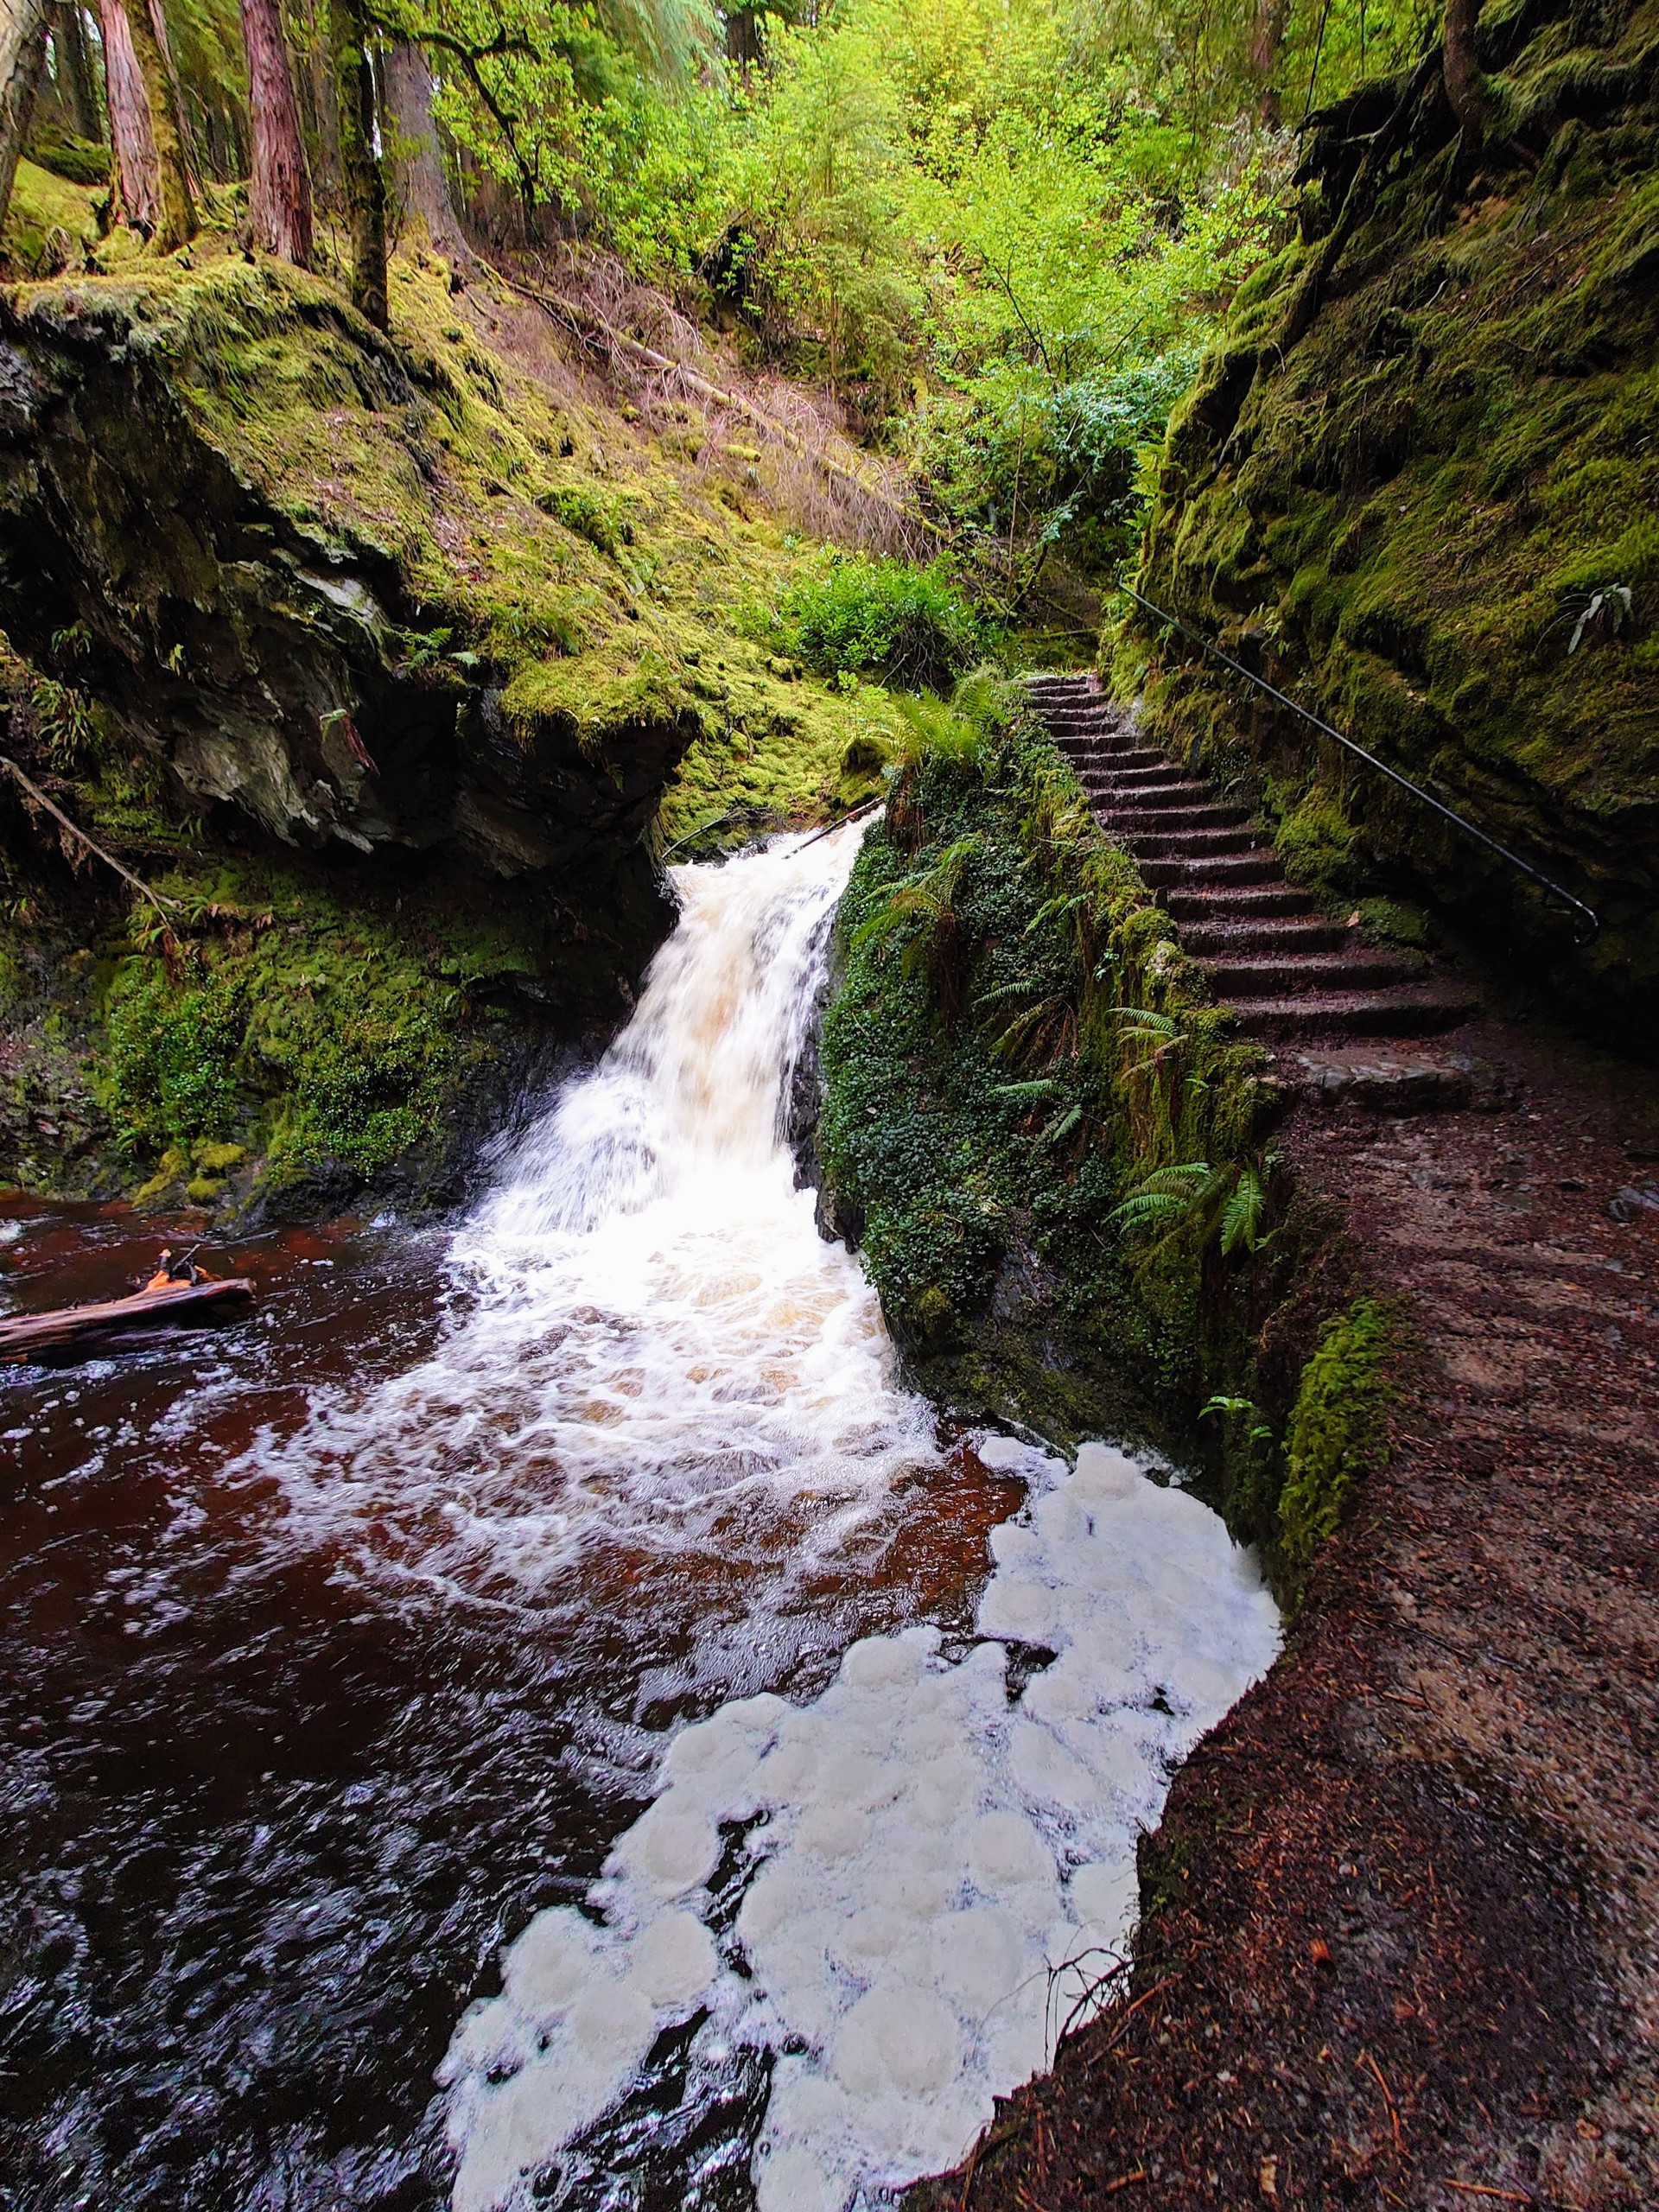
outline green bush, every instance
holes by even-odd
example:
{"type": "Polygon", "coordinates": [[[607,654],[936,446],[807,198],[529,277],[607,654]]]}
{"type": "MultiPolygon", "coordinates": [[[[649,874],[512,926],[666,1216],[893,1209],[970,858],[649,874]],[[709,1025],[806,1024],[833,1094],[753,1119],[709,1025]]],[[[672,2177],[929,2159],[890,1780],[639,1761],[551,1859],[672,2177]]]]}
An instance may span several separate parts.
{"type": "Polygon", "coordinates": [[[968,601],[941,562],[921,569],[904,562],[861,555],[835,557],[788,589],[770,624],[772,638],[786,651],[821,675],[877,675],[908,689],[942,690],[953,677],[993,653],[1000,641],[996,627],[968,601]]]}

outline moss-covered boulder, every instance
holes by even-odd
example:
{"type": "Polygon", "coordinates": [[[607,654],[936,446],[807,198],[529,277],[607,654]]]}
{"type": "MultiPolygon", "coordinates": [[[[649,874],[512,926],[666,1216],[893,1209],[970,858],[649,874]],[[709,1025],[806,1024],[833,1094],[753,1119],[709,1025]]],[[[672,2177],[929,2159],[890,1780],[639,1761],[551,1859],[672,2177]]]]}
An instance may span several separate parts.
{"type": "Polygon", "coordinates": [[[1170,431],[1141,588],[1449,803],[1600,913],[1596,938],[1523,875],[1141,617],[1116,642],[1118,682],[1148,679],[1148,707],[1165,741],[1202,745],[1214,766],[1253,769],[1307,873],[1341,896],[1424,888],[1491,942],[1547,976],[1605,1032],[1639,1040],[1659,1000],[1659,12],[1651,0],[1587,11],[1552,0],[1487,7],[1479,34],[1497,123],[1480,150],[1459,137],[1434,61],[1393,82],[1369,86],[1319,120],[1306,154],[1303,235],[1243,289],[1218,348],[1170,431]]]}

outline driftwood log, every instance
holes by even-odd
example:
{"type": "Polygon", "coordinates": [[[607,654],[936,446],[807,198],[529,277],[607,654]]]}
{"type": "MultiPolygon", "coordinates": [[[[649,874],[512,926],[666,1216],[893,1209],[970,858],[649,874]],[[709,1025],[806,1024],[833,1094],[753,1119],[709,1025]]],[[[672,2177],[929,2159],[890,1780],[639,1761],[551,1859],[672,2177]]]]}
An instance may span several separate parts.
{"type": "Polygon", "coordinates": [[[200,1327],[243,1311],[254,1301],[255,1285],[247,1278],[146,1289],[118,1300],[21,1316],[0,1321],[0,1361],[32,1359],[42,1355],[94,1357],[100,1349],[118,1348],[120,1340],[139,1332],[200,1327]]]}

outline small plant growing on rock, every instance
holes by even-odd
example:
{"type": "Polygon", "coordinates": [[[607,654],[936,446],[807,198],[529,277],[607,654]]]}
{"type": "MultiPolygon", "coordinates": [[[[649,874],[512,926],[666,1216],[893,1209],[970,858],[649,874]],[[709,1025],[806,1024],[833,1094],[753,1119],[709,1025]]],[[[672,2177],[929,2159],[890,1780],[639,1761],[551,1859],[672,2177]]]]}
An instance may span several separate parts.
{"type": "Polygon", "coordinates": [[[1633,623],[1633,594],[1630,585],[1613,583],[1570,594],[1560,620],[1573,620],[1573,626],[1567,650],[1570,658],[1588,638],[1610,638],[1619,634],[1633,623]]]}

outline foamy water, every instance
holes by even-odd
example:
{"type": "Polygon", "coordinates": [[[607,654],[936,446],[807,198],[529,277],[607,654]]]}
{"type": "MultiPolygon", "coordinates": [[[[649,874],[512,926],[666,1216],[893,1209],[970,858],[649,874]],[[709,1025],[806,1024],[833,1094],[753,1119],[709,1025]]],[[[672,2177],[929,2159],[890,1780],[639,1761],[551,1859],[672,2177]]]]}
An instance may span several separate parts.
{"type": "Polygon", "coordinates": [[[773,1627],[838,1618],[823,1593],[856,1587],[870,1558],[950,1476],[928,1406],[901,1388],[877,1302],[855,1259],[816,1235],[812,1193],[796,1190],[782,1110],[823,971],[825,931],[857,849],[854,830],[676,873],[683,917],[652,969],[633,1020],[594,1071],[570,1082],[501,1160],[495,1187],[453,1243],[457,1314],[430,1357],[361,1395],[319,1392],[300,1431],[249,1456],[281,1489],[286,1533],[326,1547],[334,1574],[497,1614],[537,1635],[546,1592],[626,1653],[671,1601],[691,1623],[693,1656],[669,1703],[710,1707],[696,1682],[722,1682],[711,1717],[646,1737],[648,1809],[618,1837],[584,1906],[540,1910],[501,1958],[501,1992],[467,2008],[440,2071],[458,2212],[557,2202],[584,2172],[616,2171],[601,2134],[650,2135],[652,2069],[667,2036],[684,2052],[680,2112],[743,2101],[737,2083],[767,2082],[748,2136],[760,2212],[834,2212],[962,2157],[1001,2095],[1045,2065],[1064,2026],[1096,2003],[1133,1925],[1135,1838],[1158,1818],[1173,1767],[1272,1661],[1277,1612],[1213,1513],[1112,1448],[1086,1446],[1074,1466],[1007,1436],[976,1438],[979,1461],[1027,1485],[1026,1510],[989,1531],[994,1568],[966,1637],[926,1623],[857,1640],[816,1698],[729,1694],[729,1682],[781,1683],[803,1645],[773,1627]]]}
{"type": "Polygon", "coordinates": [[[832,1687],[804,1707],[765,1694],[734,1702],[669,1744],[653,1806],[620,1840],[587,1914],[561,1907],[539,1913],[505,1955],[503,1993],[471,2009],[443,2067],[458,2163],[454,2212],[527,2202],[531,2179],[626,2094],[661,2033],[702,2015],[691,2056],[711,2077],[745,2044],[772,2054],[772,2092],[753,2164],[760,2212],[830,2212],[961,2158],[1003,2095],[1048,2063],[1058,2034],[1099,2004],[1134,1925],[1136,1836],[1157,1820],[1173,1767],[1270,1663],[1279,1643],[1276,1608],[1214,1514],[1100,1444],[1084,1446],[1074,1471],[1005,1439],[1000,1455],[1039,1491],[1029,1513],[993,1532],[996,1567],[978,1611],[984,1640],[956,1664],[940,1658],[938,1632],[923,1626],[853,1644],[832,1687]],[[721,1823],[746,1823],[750,1878],[734,1925],[720,1925],[709,1885],[721,1856],[721,1823]],[[1011,1699],[1004,1637],[1058,1655],[1011,1699]]]}
{"type": "Polygon", "coordinates": [[[572,1082],[502,1161],[497,1187],[457,1238],[451,1260],[474,1304],[433,1357],[356,1406],[336,1395],[320,1402],[300,1444],[273,1456],[295,1514],[314,1529],[359,1528],[375,1572],[394,1566],[464,1594],[510,1602],[532,1594],[596,1543],[760,1560],[794,1584],[837,1556],[850,1531],[885,1504],[899,1476],[938,1457],[927,1408],[894,1386],[893,1355],[875,1299],[854,1258],[816,1236],[811,1192],[796,1190],[781,1109],[822,973],[823,937],[858,843],[852,829],[801,849],[797,843],[675,873],[683,918],[654,963],[633,1020],[594,1072],[572,1082]]]}

